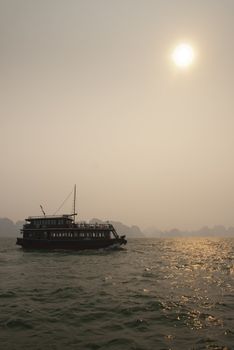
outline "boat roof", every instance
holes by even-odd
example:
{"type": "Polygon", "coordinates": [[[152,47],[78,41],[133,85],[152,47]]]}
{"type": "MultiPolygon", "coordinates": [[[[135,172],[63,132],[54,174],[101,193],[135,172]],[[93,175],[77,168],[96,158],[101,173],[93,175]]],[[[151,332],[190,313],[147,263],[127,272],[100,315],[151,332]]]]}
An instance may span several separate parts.
{"type": "Polygon", "coordinates": [[[66,219],[73,220],[73,218],[71,218],[75,215],[73,214],[65,214],[61,215],[52,215],[34,216],[30,216],[24,220],[27,220],[25,221],[40,220],[57,219],[66,219]]]}

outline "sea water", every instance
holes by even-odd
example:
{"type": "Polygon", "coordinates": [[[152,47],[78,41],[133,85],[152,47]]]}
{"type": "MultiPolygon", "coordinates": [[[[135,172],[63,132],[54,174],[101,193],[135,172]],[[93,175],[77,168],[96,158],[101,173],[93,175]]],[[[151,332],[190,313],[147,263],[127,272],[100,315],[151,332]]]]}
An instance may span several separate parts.
{"type": "Polygon", "coordinates": [[[184,239],[130,239],[125,249],[75,252],[61,251],[48,252],[44,251],[25,251],[15,245],[15,239],[1,239],[0,240],[0,349],[106,349],[110,350],[151,349],[234,349],[234,239],[212,239],[208,238],[184,239]]]}

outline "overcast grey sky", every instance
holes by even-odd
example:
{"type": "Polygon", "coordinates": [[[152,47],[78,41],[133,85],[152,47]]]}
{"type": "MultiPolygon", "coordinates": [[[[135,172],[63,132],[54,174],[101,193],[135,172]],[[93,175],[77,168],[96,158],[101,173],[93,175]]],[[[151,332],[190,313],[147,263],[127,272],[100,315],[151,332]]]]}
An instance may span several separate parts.
{"type": "MultiPolygon", "coordinates": [[[[233,94],[234,64],[234,0],[74,0],[0,0],[0,94],[1,98],[0,109],[1,126],[0,133],[1,174],[0,189],[0,216],[11,218],[15,220],[40,213],[39,205],[43,203],[46,213],[52,214],[71,190],[74,183],[77,183],[79,219],[97,218],[119,220],[127,224],[135,224],[145,227],[153,225],[161,229],[176,227],[183,229],[197,228],[203,225],[223,224],[227,226],[234,225],[234,98],[233,94]],[[182,72],[172,64],[169,58],[173,48],[179,41],[187,41],[197,50],[198,56],[191,69],[182,72]]],[[[73,203],[69,203],[63,210],[69,211],[73,203]]]]}

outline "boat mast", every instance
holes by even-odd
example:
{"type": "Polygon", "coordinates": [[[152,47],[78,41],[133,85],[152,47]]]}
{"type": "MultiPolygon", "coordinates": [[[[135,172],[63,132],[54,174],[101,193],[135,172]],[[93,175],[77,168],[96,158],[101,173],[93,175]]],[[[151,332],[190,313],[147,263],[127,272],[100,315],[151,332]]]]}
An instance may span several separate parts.
{"type": "Polygon", "coordinates": [[[46,216],[45,212],[41,204],[40,206],[41,210],[44,216],[46,216]]]}
{"type": "Polygon", "coordinates": [[[74,186],[74,192],[73,207],[73,211],[74,221],[75,223],[76,209],[76,183],[74,186]]]}

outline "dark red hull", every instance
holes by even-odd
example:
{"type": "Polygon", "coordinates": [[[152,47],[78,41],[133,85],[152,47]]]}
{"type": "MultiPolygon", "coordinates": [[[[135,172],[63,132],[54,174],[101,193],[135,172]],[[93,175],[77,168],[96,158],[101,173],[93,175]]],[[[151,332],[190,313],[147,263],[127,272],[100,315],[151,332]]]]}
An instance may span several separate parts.
{"type": "Polygon", "coordinates": [[[36,249],[55,250],[59,249],[68,250],[76,250],[97,249],[106,248],[112,246],[118,245],[122,245],[127,243],[126,239],[122,238],[116,239],[98,239],[94,240],[94,239],[87,240],[83,239],[77,240],[59,240],[33,239],[17,238],[16,244],[21,246],[26,249],[36,249]]]}

